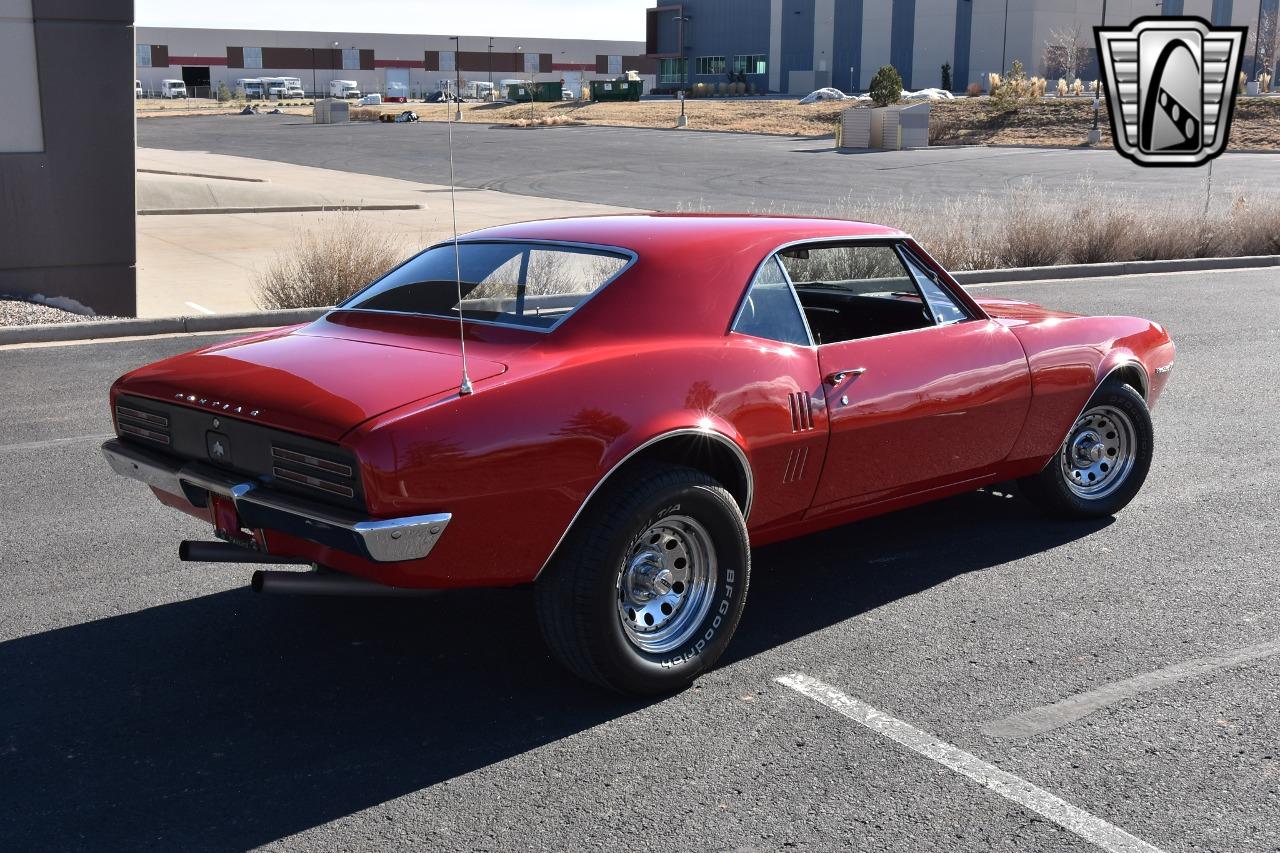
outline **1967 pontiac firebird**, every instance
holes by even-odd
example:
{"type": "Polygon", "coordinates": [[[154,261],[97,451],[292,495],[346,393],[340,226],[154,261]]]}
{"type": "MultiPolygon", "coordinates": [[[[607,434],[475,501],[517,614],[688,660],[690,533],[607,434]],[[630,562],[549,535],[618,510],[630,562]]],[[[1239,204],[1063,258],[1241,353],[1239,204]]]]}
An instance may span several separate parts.
{"type": "Polygon", "coordinates": [[[132,371],[114,383],[110,395],[117,435],[102,448],[115,471],[148,484],[162,502],[211,522],[219,542],[182,542],[184,560],[310,564],[314,571],[258,571],[253,586],[261,590],[363,593],[532,584],[543,635],[556,658],[582,678],[625,692],[661,692],[685,686],[720,657],[741,618],[748,591],[751,547],[1011,479],[1048,513],[1077,518],[1115,514],[1136,495],[1148,471],[1154,445],[1149,409],[1165,387],[1175,348],[1160,324],[1129,316],[1084,317],[1007,299],[973,299],[911,237],[890,228],[847,221],[747,216],[619,216],[526,223],[484,230],[429,248],[312,323],[209,347],[132,371]]]}

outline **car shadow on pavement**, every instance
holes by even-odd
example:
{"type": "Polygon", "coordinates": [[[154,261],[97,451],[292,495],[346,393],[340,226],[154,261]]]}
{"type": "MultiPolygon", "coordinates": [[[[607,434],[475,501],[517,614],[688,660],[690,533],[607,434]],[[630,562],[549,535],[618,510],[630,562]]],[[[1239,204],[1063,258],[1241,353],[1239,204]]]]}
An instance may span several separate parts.
{"type": "MultiPolygon", "coordinates": [[[[645,707],[647,702],[607,695],[576,682],[552,663],[539,639],[529,590],[465,592],[414,600],[272,598],[237,589],[0,643],[0,774],[5,792],[0,822],[0,850],[239,850],[265,844],[493,764],[645,707]]],[[[758,550],[752,596],[771,605],[748,614],[729,655],[745,658],[968,572],[999,565],[1089,534],[1100,526],[1046,523],[1022,504],[981,493],[758,550]]]]}

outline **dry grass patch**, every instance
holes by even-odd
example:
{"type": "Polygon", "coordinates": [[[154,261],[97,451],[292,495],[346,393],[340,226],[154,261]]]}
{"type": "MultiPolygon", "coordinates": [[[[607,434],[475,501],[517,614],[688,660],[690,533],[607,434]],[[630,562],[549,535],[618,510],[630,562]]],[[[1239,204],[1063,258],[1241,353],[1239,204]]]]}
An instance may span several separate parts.
{"type": "Polygon", "coordinates": [[[339,213],[326,218],[315,226],[303,230],[293,245],[277,254],[276,260],[254,281],[254,301],[260,308],[269,309],[320,307],[335,305],[400,263],[411,253],[399,239],[373,231],[354,213],[339,213]]]}

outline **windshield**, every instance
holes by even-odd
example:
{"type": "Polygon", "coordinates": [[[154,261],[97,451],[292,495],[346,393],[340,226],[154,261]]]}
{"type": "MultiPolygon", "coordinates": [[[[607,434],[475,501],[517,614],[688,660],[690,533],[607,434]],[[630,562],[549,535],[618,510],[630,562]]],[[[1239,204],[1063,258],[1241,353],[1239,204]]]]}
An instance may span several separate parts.
{"type": "MultiPolygon", "coordinates": [[[[516,242],[465,242],[460,244],[457,257],[461,270],[461,312],[464,319],[549,330],[627,267],[631,257],[615,251],[566,245],[516,242]]],[[[453,318],[459,315],[453,244],[446,244],[423,252],[339,306],[345,309],[390,311],[453,318]]]]}

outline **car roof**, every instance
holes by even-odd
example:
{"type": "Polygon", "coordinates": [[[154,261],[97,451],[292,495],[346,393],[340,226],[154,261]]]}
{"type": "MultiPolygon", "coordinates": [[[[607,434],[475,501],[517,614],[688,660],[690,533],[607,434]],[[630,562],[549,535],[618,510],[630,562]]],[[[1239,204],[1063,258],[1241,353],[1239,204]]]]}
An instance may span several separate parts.
{"type": "Polygon", "coordinates": [[[468,234],[461,240],[528,240],[576,243],[615,247],[635,254],[635,262],[618,278],[585,302],[553,337],[567,343],[617,339],[621,337],[724,336],[746,288],[761,263],[781,246],[804,241],[906,237],[903,232],[883,226],[846,220],[805,217],[705,214],[631,214],[546,220],[493,227],[468,234]]]}
{"type": "Polygon", "coordinates": [[[643,256],[645,251],[658,247],[668,252],[680,248],[705,248],[708,241],[732,240],[739,249],[746,243],[767,245],[771,249],[786,243],[802,240],[850,237],[862,238],[873,237],[900,238],[907,235],[897,229],[875,224],[833,218],[738,214],[653,213],[566,218],[517,223],[489,228],[467,234],[463,239],[542,240],[588,243],[623,248],[643,256]]]}

